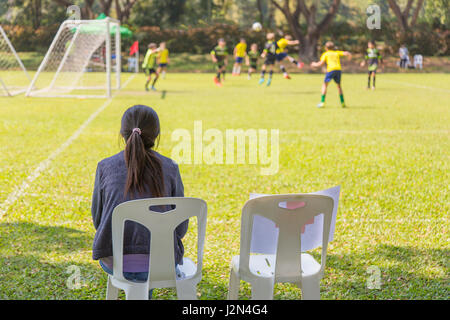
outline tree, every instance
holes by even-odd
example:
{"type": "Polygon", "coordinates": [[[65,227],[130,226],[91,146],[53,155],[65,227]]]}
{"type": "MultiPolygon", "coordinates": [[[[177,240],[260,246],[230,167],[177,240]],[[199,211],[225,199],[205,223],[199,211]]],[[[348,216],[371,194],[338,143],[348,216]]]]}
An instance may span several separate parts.
{"type": "Polygon", "coordinates": [[[425,9],[425,17],[426,21],[433,25],[437,25],[444,26],[448,29],[450,26],[450,9],[449,11],[450,1],[448,0],[427,0],[424,5],[425,9]]]}
{"type": "Polygon", "coordinates": [[[264,26],[269,28],[273,26],[272,25],[274,21],[274,8],[270,3],[270,1],[266,0],[256,0],[256,6],[258,10],[259,16],[259,20],[264,26]]]}
{"type": "MultiPolygon", "coordinates": [[[[81,18],[89,20],[90,19],[94,19],[95,15],[93,10],[94,0],[84,0],[84,6],[80,6],[81,14],[81,18]]],[[[58,4],[67,8],[72,5],[73,5],[73,2],[69,0],[52,0],[58,4]]]]}
{"type": "Polygon", "coordinates": [[[327,1],[328,3],[326,13],[319,22],[317,21],[318,17],[318,7],[315,1],[309,7],[304,0],[271,0],[274,6],[282,12],[286,19],[293,36],[300,41],[300,49],[299,54],[304,60],[309,61],[317,58],[317,46],[320,36],[329,26],[335,17],[340,5],[341,0],[333,0],[327,1]],[[302,14],[306,21],[306,30],[305,32],[300,23],[300,19],[302,14]],[[284,2],[281,5],[280,2],[284,2]]]}
{"type": "Polygon", "coordinates": [[[408,0],[404,9],[402,10],[400,6],[396,0],[388,0],[389,7],[390,7],[394,14],[397,18],[399,26],[404,36],[407,36],[411,28],[415,26],[420,11],[424,4],[424,0],[408,0]],[[414,2],[416,5],[414,9],[413,8],[414,2]]]}
{"type": "Polygon", "coordinates": [[[127,23],[129,19],[131,12],[131,10],[135,4],[136,4],[137,0],[125,0],[119,1],[121,0],[115,0],[115,7],[118,20],[119,19],[121,23],[127,23]]]}

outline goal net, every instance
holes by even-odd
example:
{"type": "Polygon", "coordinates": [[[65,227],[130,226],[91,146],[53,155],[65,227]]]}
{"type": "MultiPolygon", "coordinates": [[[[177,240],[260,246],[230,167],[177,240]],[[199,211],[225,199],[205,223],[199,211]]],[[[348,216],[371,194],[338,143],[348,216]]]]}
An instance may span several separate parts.
{"type": "Polygon", "coordinates": [[[120,25],[118,21],[110,18],[100,20],[67,20],[60,27],[49,49],[31,83],[27,91],[27,96],[40,97],[89,97],[100,98],[111,97],[113,89],[120,89],[121,53],[120,48],[120,25]]]}
{"type": "Polygon", "coordinates": [[[25,92],[30,83],[31,80],[23,64],[2,27],[0,25],[0,95],[11,96],[25,92]]]}

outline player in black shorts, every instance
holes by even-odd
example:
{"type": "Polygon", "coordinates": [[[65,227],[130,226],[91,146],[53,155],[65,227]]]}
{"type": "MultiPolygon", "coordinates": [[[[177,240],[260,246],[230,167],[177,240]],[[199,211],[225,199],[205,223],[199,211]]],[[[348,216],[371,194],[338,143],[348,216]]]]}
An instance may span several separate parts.
{"type": "Polygon", "coordinates": [[[225,40],[221,38],[220,40],[219,38],[218,44],[211,52],[211,57],[214,63],[216,63],[217,74],[215,78],[214,79],[214,83],[219,86],[221,86],[222,85],[221,76],[223,77],[223,80],[225,80],[225,76],[227,63],[228,49],[227,49],[225,40]]]}
{"type": "Polygon", "coordinates": [[[246,63],[248,67],[249,65],[248,74],[248,78],[250,81],[251,77],[251,74],[255,72],[257,72],[257,67],[258,61],[260,54],[258,50],[258,45],[255,43],[254,42],[251,46],[251,50],[247,53],[247,61],[246,63]]]}
{"type": "Polygon", "coordinates": [[[383,66],[383,60],[381,55],[379,51],[376,47],[376,45],[375,41],[369,41],[368,44],[367,53],[365,57],[365,62],[364,60],[361,64],[362,68],[366,63],[367,60],[368,68],[368,80],[367,89],[371,89],[371,77],[373,81],[372,87],[372,90],[375,90],[376,76],[377,70],[379,65],[383,66]]]}
{"type": "Polygon", "coordinates": [[[268,34],[267,35],[267,42],[265,46],[265,48],[261,56],[266,59],[265,60],[264,64],[262,67],[261,77],[259,83],[260,85],[264,83],[265,81],[265,75],[268,67],[270,69],[269,74],[269,78],[266,86],[270,86],[272,81],[273,72],[273,68],[276,62],[277,58],[277,44],[275,40],[275,35],[274,33],[270,33],[268,34]]]}

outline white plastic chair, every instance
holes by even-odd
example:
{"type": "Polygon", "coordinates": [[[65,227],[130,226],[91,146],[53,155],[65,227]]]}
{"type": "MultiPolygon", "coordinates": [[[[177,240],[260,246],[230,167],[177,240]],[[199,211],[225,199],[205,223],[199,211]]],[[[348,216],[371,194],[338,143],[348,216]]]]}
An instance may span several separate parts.
{"type": "Polygon", "coordinates": [[[417,70],[418,66],[422,71],[423,67],[423,56],[419,54],[415,55],[414,56],[414,68],[416,68],[417,70]]]}
{"type": "Polygon", "coordinates": [[[302,291],[302,300],[320,300],[320,281],[323,276],[326,260],[326,255],[332,217],[334,200],[330,197],[320,195],[295,194],[291,195],[283,195],[265,196],[250,200],[245,204],[242,211],[240,255],[232,258],[228,299],[233,301],[238,299],[240,281],[241,279],[251,284],[253,300],[273,300],[274,283],[287,282],[297,284],[302,291]],[[250,254],[254,215],[259,215],[271,220],[279,226],[279,233],[276,254],[250,254]],[[301,233],[302,227],[309,223],[311,219],[321,214],[325,215],[322,222],[324,222],[321,261],[320,265],[310,254],[301,253],[301,233]],[[305,202],[304,206],[293,209],[279,207],[280,202],[299,202],[305,202]]]}
{"type": "Polygon", "coordinates": [[[126,300],[147,300],[150,288],[176,288],[178,300],[197,300],[196,286],[200,282],[202,275],[203,252],[205,236],[207,215],[207,206],[204,200],[192,198],[151,198],[153,199],[138,200],[126,202],[119,205],[114,209],[112,219],[113,267],[113,276],[109,275],[108,279],[106,300],[115,300],[118,296],[118,289],[125,290],[126,300]],[[146,282],[132,282],[125,279],[123,275],[123,248],[124,226],[126,221],[134,221],[146,227],[151,233],[149,265],[149,276],[146,282]],[[198,224],[197,265],[190,259],[184,256],[183,265],[179,266],[180,271],[186,276],[181,279],[176,279],[174,249],[174,231],[176,227],[186,220],[197,215],[198,224]],[[169,206],[176,205],[175,209],[163,213],[153,211],[149,208],[156,206],[169,206]]]}

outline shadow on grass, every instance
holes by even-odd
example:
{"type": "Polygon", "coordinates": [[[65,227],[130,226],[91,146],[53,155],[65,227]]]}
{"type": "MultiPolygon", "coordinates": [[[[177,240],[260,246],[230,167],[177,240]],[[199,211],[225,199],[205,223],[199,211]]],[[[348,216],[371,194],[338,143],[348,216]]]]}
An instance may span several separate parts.
{"type": "Polygon", "coordinates": [[[80,251],[89,251],[93,239],[87,233],[70,228],[55,226],[47,226],[24,222],[0,224],[0,299],[103,299],[106,288],[106,277],[96,262],[84,263],[80,261],[80,251]]]}
{"type": "MultiPolygon", "coordinates": [[[[323,294],[329,298],[352,299],[448,299],[448,279],[449,267],[448,259],[450,253],[449,249],[419,249],[412,247],[405,247],[380,244],[373,251],[355,254],[336,255],[329,252],[327,256],[327,264],[325,272],[325,278],[322,283],[323,294]],[[378,276],[368,271],[371,269],[379,270],[380,289],[369,289],[366,281],[378,276]],[[435,271],[441,269],[440,275],[435,271]]],[[[315,254],[316,259],[319,257],[315,254]]]]}
{"type": "Polygon", "coordinates": [[[50,226],[42,225],[26,222],[17,222],[13,223],[4,223],[0,224],[0,252],[9,251],[13,253],[19,253],[23,251],[28,252],[52,252],[65,254],[81,250],[90,250],[93,238],[84,232],[76,229],[59,226],[50,226]]]}

